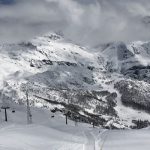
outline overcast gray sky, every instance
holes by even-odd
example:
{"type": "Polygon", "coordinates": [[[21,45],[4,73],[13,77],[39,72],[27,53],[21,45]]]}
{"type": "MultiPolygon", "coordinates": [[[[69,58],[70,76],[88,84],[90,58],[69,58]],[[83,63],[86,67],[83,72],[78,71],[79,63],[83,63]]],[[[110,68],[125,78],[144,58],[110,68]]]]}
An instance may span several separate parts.
{"type": "Polygon", "coordinates": [[[104,43],[114,41],[123,41],[128,42],[138,40],[150,40],[150,1],[148,0],[0,0],[0,42],[14,42],[29,39],[40,34],[45,33],[49,31],[62,31],[65,35],[67,37],[73,40],[78,43],[91,46],[96,45],[100,43],[104,43]]]}

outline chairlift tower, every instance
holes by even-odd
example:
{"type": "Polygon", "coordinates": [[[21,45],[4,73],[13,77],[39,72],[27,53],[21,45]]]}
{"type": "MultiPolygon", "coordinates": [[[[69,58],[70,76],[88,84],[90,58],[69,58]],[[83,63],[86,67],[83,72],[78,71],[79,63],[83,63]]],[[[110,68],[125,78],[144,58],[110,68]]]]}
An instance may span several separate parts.
{"type": "Polygon", "coordinates": [[[2,88],[1,99],[1,110],[2,108],[5,112],[5,121],[7,122],[8,121],[7,110],[8,109],[10,108],[8,103],[5,101],[4,102],[4,97],[3,93],[4,95],[5,85],[7,83],[3,82],[4,86],[3,90],[2,88]]]}
{"type": "Polygon", "coordinates": [[[3,106],[0,108],[5,110],[5,119],[6,123],[8,120],[7,113],[7,109],[11,108],[7,106],[3,106]]]}
{"type": "Polygon", "coordinates": [[[30,108],[29,99],[28,90],[26,90],[26,95],[27,109],[27,124],[32,124],[32,116],[30,108]]]}

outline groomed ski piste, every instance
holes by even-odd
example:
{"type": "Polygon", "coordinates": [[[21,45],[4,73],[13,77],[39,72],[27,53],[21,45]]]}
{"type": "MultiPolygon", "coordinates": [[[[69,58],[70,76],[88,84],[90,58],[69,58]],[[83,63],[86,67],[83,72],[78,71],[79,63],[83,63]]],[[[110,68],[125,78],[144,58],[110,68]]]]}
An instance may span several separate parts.
{"type": "Polygon", "coordinates": [[[27,124],[26,107],[14,104],[7,112],[8,118],[8,122],[4,122],[4,110],[1,110],[0,115],[0,150],[149,150],[150,146],[150,129],[134,130],[108,130],[97,127],[93,128],[91,124],[79,123],[75,124],[72,120],[68,120],[68,125],[65,124],[65,116],[58,112],[54,113],[45,109],[31,108],[32,118],[32,124],[27,124]],[[16,111],[12,114],[12,108],[16,111]]]}

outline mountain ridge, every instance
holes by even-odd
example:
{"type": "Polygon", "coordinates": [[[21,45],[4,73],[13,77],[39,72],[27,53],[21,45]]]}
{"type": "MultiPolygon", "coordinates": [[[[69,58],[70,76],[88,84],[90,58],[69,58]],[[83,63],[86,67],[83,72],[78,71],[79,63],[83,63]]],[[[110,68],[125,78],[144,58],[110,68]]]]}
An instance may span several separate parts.
{"type": "Polygon", "coordinates": [[[141,68],[131,70],[131,68],[139,66],[149,66],[149,52],[150,46],[149,42],[137,42],[127,45],[122,42],[113,43],[109,44],[102,49],[97,48],[96,50],[92,51],[88,50],[84,47],[74,44],[70,41],[64,39],[64,37],[55,33],[49,33],[36,38],[28,42],[24,42],[17,44],[5,44],[0,47],[0,65],[2,74],[0,75],[1,87],[0,96],[1,94],[2,104],[6,102],[11,106],[12,101],[21,104],[26,104],[26,90],[30,91],[29,92],[30,105],[36,107],[45,107],[51,110],[56,108],[60,109],[64,114],[66,110],[71,112],[70,119],[74,120],[77,116],[80,121],[91,123],[92,121],[96,125],[100,125],[104,127],[125,128],[130,128],[135,125],[132,120],[150,120],[149,112],[147,112],[145,108],[149,109],[149,91],[143,93],[148,86],[149,89],[149,84],[146,80],[150,77],[143,78],[139,78],[142,74],[146,75],[150,74],[143,72],[141,68]],[[140,73],[137,76],[135,71],[140,73]],[[138,98],[136,94],[137,92],[140,98],[138,98]],[[140,90],[142,84],[143,90],[140,90]],[[130,97],[126,97],[129,93],[130,97]],[[142,101],[144,98],[144,104],[142,101]]]}

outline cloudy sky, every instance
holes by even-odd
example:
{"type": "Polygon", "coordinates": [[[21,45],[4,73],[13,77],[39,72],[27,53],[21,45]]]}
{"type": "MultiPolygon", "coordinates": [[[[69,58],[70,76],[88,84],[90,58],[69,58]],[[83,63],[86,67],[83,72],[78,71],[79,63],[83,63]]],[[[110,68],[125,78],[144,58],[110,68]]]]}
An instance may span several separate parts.
{"type": "Polygon", "coordinates": [[[96,45],[100,43],[104,43],[114,41],[123,41],[128,42],[138,40],[150,40],[150,4],[149,0],[0,0],[0,42],[17,42],[21,40],[25,40],[29,39],[46,32],[51,31],[62,31],[65,36],[83,45],[87,45],[92,46],[96,45]]]}

